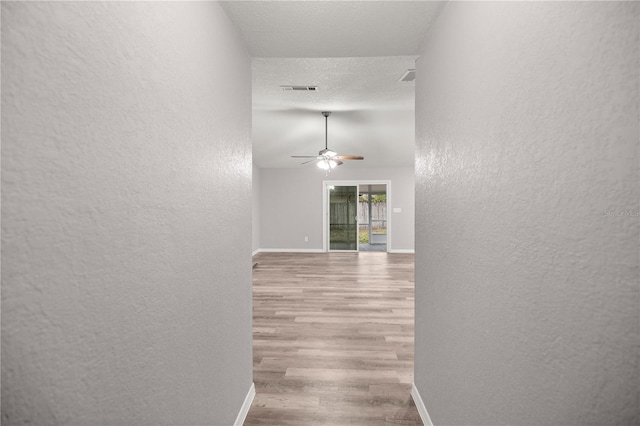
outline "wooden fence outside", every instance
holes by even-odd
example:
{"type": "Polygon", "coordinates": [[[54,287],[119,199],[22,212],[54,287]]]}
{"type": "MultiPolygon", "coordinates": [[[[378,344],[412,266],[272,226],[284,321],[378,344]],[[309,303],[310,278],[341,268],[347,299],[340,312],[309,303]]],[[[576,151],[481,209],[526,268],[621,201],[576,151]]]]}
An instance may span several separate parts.
{"type": "MultiPolygon", "coordinates": [[[[379,203],[373,204],[372,202],[371,208],[371,212],[372,226],[374,230],[379,230],[386,229],[386,220],[387,208],[386,203],[379,203]]],[[[358,217],[358,221],[361,227],[364,226],[366,227],[369,222],[369,211],[367,202],[359,202],[358,217]]]]}
{"type": "MultiPolygon", "coordinates": [[[[347,202],[331,203],[331,223],[336,225],[336,228],[341,228],[350,224],[354,224],[353,208],[349,206],[347,202]]],[[[377,231],[386,230],[386,220],[387,208],[386,203],[377,203],[371,205],[371,216],[373,229],[377,231]]],[[[369,210],[367,202],[359,202],[357,215],[358,219],[359,227],[364,230],[368,229],[369,219],[369,210]]]]}

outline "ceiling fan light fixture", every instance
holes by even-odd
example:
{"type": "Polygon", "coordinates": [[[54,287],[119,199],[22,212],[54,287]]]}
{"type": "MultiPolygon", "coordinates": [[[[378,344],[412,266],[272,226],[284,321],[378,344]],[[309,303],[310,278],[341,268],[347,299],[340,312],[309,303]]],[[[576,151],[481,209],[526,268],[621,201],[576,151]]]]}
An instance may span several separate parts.
{"type": "Polygon", "coordinates": [[[321,169],[325,170],[329,170],[334,168],[338,166],[338,164],[336,161],[329,159],[324,159],[319,161],[318,160],[317,166],[321,169]]]}

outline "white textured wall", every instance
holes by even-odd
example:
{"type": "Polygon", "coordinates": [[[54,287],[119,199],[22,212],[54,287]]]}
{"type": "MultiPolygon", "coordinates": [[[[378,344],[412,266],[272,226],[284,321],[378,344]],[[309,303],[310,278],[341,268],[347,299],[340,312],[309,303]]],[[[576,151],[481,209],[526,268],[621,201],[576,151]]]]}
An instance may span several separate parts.
{"type": "Polygon", "coordinates": [[[216,3],[186,2],[2,2],[2,424],[73,425],[232,425],[252,381],[251,318],[251,98],[250,59],[232,26],[216,3]]]}
{"type": "Polygon", "coordinates": [[[253,163],[252,172],[252,254],[258,251],[260,247],[260,169],[253,163]]]}
{"type": "Polygon", "coordinates": [[[322,181],[327,180],[391,180],[391,208],[397,207],[401,208],[401,213],[390,213],[392,223],[391,250],[414,250],[414,175],[413,168],[373,168],[369,169],[351,168],[346,164],[332,171],[327,177],[324,172],[313,165],[309,165],[294,169],[260,169],[260,226],[261,232],[260,249],[297,249],[322,250],[322,215],[323,211],[322,200],[322,181]],[[304,236],[308,236],[310,241],[304,242],[304,236]]]}
{"type": "Polygon", "coordinates": [[[611,2],[452,2],[446,7],[424,47],[418,65],[416,93],[416,319],[415,382],[435,425],[543,425],[628,425],[640,423],[639,392],[639,172],[639,4],[611,2]],[[633,216],[607,216],[607,211],[630,212],[633,216]]]}

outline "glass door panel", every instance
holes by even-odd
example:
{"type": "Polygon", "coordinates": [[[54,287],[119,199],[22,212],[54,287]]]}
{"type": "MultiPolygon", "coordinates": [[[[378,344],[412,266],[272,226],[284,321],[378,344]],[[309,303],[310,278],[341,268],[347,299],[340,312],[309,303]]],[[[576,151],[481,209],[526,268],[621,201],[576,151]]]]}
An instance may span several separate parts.
{"type": "Polygon", "coordinates": [[[334,186],[329,188],[329,247],[330,251],[358,251],[358,229],[357,218],[358,186],[334,186]]]}
{"type": "Polygon", "coordinates": [[[387,251],[387,184],[364,184],[359,186],[359,213],[358,217],[359,229],[359,251],[387,251]]]}

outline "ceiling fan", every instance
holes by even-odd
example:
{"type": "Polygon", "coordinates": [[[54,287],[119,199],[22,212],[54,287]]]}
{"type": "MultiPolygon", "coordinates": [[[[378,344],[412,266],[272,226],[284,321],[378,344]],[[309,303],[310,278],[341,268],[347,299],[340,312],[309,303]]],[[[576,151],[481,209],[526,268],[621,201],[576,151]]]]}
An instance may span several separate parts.
{"type": "Polygon", "coordinates": [[[342,160],[363,160],[364,156],[346,155],[339,155],[334,151],[328,148],[327,144],[328,124],[328,117],[332,112],[322,112],[322,114],[325,118],[325,148],[319,151],[318,155],[308,156],[292,156],[292,158],[312,158],[311,160],[303,162],[302,164],[306,164],[312,162],[317,162],[317,166],[322,169],[329,171],[334,168],[344,163],[342,160]]]}

